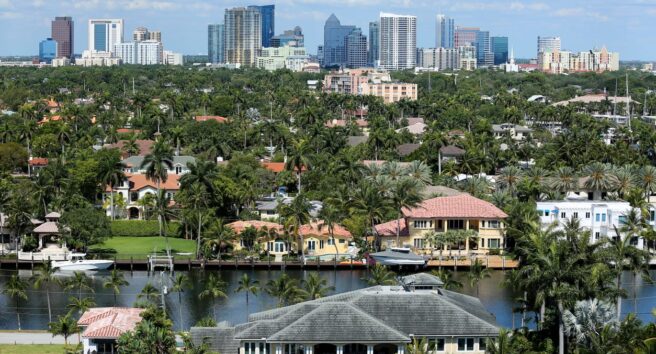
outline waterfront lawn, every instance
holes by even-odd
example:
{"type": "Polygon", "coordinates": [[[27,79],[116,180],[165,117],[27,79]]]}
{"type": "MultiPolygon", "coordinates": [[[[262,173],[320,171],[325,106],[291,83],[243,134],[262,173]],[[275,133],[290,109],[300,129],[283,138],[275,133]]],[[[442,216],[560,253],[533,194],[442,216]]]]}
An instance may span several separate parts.
{"type": "MultiPolygon", "coordinates": [[[[26,345],[20,344],[16,345],[8,344],[0,344],[0,354],[60,354],[65,353],[66,346],[62,345],[49,345],[45,344],[41,345],[26,345]]],[[[75,346],[69,344],[69,348],[74,348],[75,346]]]]}
{"type": "MultiPolygon", "coordinates": [[[[166,249],[166,242],[164,237],[129,237],[117,236],[107,239],[104,243],[92,246],[91,249],[99,251],[112,249],[116,251],[116,258],[121,259],[128,259],[133,256],[136,259],[145,259],[147,255],[154,253],[152,252],[164,253],[166,249]]],[[[195,254],[196,245],[195,240],[189,240],[169,237],[168,240],[171,250],[174,255],[177,253],[190,253],[195,254]]],[[[178,259],[180,256],[176,256],[178,259]]]]}

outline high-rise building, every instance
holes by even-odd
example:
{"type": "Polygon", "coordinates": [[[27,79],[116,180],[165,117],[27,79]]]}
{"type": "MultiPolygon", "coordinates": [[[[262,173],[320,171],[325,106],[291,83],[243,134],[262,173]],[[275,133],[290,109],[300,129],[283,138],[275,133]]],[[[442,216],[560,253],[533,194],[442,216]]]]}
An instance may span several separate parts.
{"type": "Polygon", "coordinates": [[[438,14],[436,17],[436,48],[454,48],[454,36],[455,24],[455,20],[442,14],[438,14]]]}
{"type": "Polygon", "coordinates": [[[477,53],[477,66],[489,66],[493,65],[494,61],[494,54],[491,49],[491,44],[490,40],[489,31],[478,31],[475,45],[477,53]]]}
{"type": "Polygon", "coordinates": [[[416,63],[416,16],[399,15],[387,13],[380,13],[380,47],[379,51],[380,55],[380,67],[389,70],[402,70],[415,67],[416,63]]]}
{"type": "Polygon", "coordinates": [[[162,36],[161,31],[155,30],[157,31],[149,31],[148,40],[152,40],[160,42],[162,42],[162,36]]]}
{"type": "Polygon", "coordinates": [[[225,28],[225,41],[224,58],[227,63],[244,65],[249,66],[254,66],[262,46],[261,33],[261,14],[259,9],[239,7],[238,8],[226,9],[224,22],[225,28]]]}
{"type": "Polygon", "coordinates": [[[355,28],[350,34],[346,36],[345,43],[346,48],[347,52],[347,66],[350,68],[357,68],[366,67],[368,58],[367,53],[367,37],[362,34],[362,30],[359,28],[355,28]]]}
{"type": "Polygon", "coordinates": [[[225,41],[224,34],[224,24],[210,24],[208,27],[208,59],[210,63],[215,64],[220,63],[224,63],[224,45],[225,41]]]}
{"type": "Polygon", "coordinates": [[[509,47],[508,46],[508,37],[495,36],[490,38],[491,48],[494,55],[494,65],[500,65],[508,62],[509,47]]]}
{"type": "Polygon", "coordinates": [[[271,47],[283,47],[287,46],[292,47],[304,47],[304,36],[301,27],[297,26],[293,29],[284,31],[283,34],[277,35],[271,38],[271,47]]]}
{"type": "Polygon", "coordinates": [[[47,38],[39,43],[39,61],[43,63],[51,64],[53,59],[57,58],[58,50],[58,43],[52,38],[47,38]]]}
{"type": "Polygon", "coordinates": [[[90,19],[88,23],[88,50],[90,53],[101,52],[113,52],[115,44],[123,43],[123,19],[90,19]]]}
{"type": "Polygon", "coordinates": [[[73,57],[74,49],[74,23],[71,17],[55,17],[55,20],[51,22],[51,38],[57,42],[57,57],[61,58],[65,57],[70,59],[73,57]]]}
{"type": "Polygon", "coordinates": [[[147,28],[143,27],[137,27],[133,32],[133,41],[136,42],[144,41],[149,39],[149,33],[147,28]]]}
{"type": "Polygon", "coordinates": [[[142,41],[129,42],[116,44],[113,51],[116,57],[120,58],[123,64],[152,65],[156,65],[163,64],[163,47],[161,42],[154,40],[144,40],[142,41]]]}
{"type": "Polygon", "coordinates": [[[357,27],[350,25],[342,25],[337,17],[332,13],[325,23],[324,28],[323,62],[323,66],[342,66],[346,65],[347,59],[345,41],[346,36],[357,27]]]}
{"type": "Polygon", "coordinates": [[[538,36],[537,41],[537,52],[539,53],[548,51],[552,52],[561,51],[561,41],[560,37],[551,37],[553,36],[546,37],[538,36]]]}
{"type": "Polygon", "coordinates": [[[374,67],[376,66],[379,59],[380,30],[379,21],[374,21],[369,23],[369,38],[368,61],[368,65],[374,67]]]}
{"type": "Polygon", "coordinates": [[[445,48],[441,47],[437,48],[424,48],[418,49],[417,60],[417,66],[424,68],[434,68],[441,71],[446,70],[458,70],[462,69],[466,70],[470,70],[472,66],[476,69],[476,59],[475,55],[476,51],[475,47],[471,46],[466,47],[452,48],[445,48]]]}
{"type": "Polygon", "coordinates": [[[163,54],[163,64],[166,65],[183,65],[184,63],[184,58],[182,54],[183,53],[177,53],[169,51],[164,51],[163,54]]]}
{"type": "Polygon", "coordinates": [[[480,28],[476,27],[462,27],[458,26],[455,30],[454,35],[454,44],[455,48],[460,47],[472,45],[475,45],[480,28]]]}
{"type": "Polygon", "coordinates": [[[255,5],[247,7],[250,9],[254,9],[260,12],[261,26],[261,47],[271,47],[271,40],[275,34],[275,5],[253,6],[255,5]]]}

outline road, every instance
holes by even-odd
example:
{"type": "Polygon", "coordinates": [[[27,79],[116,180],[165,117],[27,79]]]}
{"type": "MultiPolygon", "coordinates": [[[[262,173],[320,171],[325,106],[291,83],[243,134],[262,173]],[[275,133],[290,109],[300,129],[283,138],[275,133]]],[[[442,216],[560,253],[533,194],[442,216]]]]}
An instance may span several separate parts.
{"type": "MultiPolygon", "coordinates": [[[[53,337],[49,332],[31,331],[0,331],[0,344],[64,344],[64,338],[61,336],[57,336],[53,337]]],[[[78,337],[76,333],[68,338],[68,343],[74,344],[78,342],[78,337]]]]}

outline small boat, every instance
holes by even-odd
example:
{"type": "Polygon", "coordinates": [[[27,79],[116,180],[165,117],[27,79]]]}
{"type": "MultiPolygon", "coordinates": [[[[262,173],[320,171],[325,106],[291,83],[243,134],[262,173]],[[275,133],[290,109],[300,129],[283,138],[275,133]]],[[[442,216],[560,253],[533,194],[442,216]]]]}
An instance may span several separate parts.
{"type": "Polygon", "coordinates": [[[85,259],[86,255],[85,253],[71,253],[66,261],[52,261],[52,269],[58,269],[64,271],[85,271],[104,270],[109,268],[115,261],[109,260],[89,260],[85,259]]]}
{"type": "Polygon", "coordinates": [[[381,252],[374,253],[370,255],[376,262],[385,265],[425,265],[427,260],[423,257],[413,253],[411,251],[409,248],[392,248],[381,252]]]}

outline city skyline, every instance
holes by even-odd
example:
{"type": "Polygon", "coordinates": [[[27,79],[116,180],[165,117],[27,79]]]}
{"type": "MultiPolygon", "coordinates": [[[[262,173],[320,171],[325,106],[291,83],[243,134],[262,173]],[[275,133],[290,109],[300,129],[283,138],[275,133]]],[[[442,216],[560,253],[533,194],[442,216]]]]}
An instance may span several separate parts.
{"type": "Polygon", "coordinates": [[[554,1],[550,2],[522,1],[507,2],[493,1],[484,3],[469,1],[455,3],[443,1],[411,4],[406,1],[385,2],[376,0],[361,2],[350,0],[325,1],[321,0],[250,1],[219,1],[143,0],[135,1],[113,0],[96,0],[78,4],[60,2],[0,0],[0,55],[38,55],[38,43],[51,35],[50,25],[55,16],[71,16],[75,22],[75,54],[81,54],[88,41],[85,24],[92,18],[124,18],[125,33],[130,33],[140,25],[160,29],[167,37],[167,48],[187,54],[207,54],[207,25],[222,22],[225,8],[242,6],[276,4],[275,35],[299,25],[305,35],[305,45],[309,52],[315,53],[317,46],[323,42],[323,24],[332,12],[345,24],[358,26],[368,35],[368,22],[377,20],[379,12],[392,12],[417,16],[417,47],[433,47],[435,43],[435,15],[442,14],[454,19],[457,26],[477,27],[490,32],[490,36],[507,36],[517,58],[532,58],[536,57],[535,44],[536,36],[557,36],[561,38],[563,50],[580,51],[603,46],[622,53],[623,60],[656,60],[656,48],[641,45],[640,37],[651,29],[650,22],[656,15],[656,1],[639,0],[620,3],[601,1],[592,5],[582,1],[554,1]]]}

